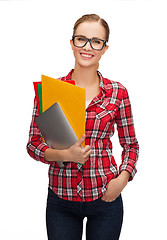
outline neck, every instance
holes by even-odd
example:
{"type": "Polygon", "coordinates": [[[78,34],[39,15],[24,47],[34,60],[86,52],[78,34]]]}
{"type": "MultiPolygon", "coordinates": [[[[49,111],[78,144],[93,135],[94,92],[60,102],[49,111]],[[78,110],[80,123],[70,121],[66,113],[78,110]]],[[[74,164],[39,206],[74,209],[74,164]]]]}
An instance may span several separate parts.
{"type": "Polygon", "coordinates": [[[74,72],[72,74],[72,80],[75,80],[76,87],[77,86],[85,88],[88,88],[94,85],[95,83],[96,85],[98,80],[99,82],[99,78],[97,74],[97,68],[93,67],[90,67],[88,68],[76,65],[75,64],[74,72]]]}

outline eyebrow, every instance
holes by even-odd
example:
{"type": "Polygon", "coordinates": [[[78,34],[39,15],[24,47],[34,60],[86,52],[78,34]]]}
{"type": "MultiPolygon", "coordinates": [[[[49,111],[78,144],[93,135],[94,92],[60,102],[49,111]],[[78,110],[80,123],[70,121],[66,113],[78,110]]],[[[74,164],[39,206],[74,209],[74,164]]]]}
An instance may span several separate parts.
{"type": "MultiPolygon", "coordinates": [[[[98,37],[93,37],[89,39],[95,39],[104,40],[98,37]]],[[[87,38],[85,35],[74,35],[77,36],[83,37],[87,38]]]]}

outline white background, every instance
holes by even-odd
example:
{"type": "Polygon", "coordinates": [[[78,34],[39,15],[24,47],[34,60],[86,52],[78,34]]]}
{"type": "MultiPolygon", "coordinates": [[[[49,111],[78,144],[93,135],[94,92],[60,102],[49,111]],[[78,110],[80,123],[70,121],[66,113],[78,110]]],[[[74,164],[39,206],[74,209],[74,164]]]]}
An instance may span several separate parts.
{"type": "MultiPolygon", "coordinates": [[[[166,154],[167,136],[166,117],[167,107],[166,95],[167,67],[167,32],[166,28],[167,18],[165,1],[157,0],[134,0],[68,1],[27,1],[5,1],[0,1],[0,117],[1,121],[0,128],[0,154],[1,158],[0,171],[0,239],[7,240],[12,239],[23,240],[46,240],[45,213],[48,179],[48,165],[37,162],[30,158],[26,151],[26,146],[31,118],[34,98],[33,81],[41,81],[41,73],[55,78],[66,75],[74,65],[74,60],[69,41],[72,35],[73,24],[82,15],[88,13],[97,13],[109,23],[111,31],[109,48],[100,63],[100,71],[105,77],[122,83],[128,90],[132,106],[137,137],[140,144],[140,156],[138,164],[138,172],[133,181],[129,183],[123,192],[124,206],[124,221],[120,240],[167,239],[166,222],[167,206],[166,181],[167,158],[166,154]]],[[[116,133],[113,138],[115,159],[120,163],[121,149],[119,145],[116,133]]],[[[85,240],[85,218],[83,240],[85,240]]]]}

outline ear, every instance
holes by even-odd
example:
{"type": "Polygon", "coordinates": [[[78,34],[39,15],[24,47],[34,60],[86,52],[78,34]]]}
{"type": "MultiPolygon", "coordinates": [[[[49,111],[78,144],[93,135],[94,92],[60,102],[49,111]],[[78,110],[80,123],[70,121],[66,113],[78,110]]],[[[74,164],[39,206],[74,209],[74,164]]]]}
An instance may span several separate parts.
{"type": "Polygon", "coordinates": [[[73,43],[72,39],[70,39],[70,44],[73,51],[73,43]]]}
{"type": "Polygon", "coordinates": [[[106,45],[103,50],[104,51],[103,54],[108,50],[109,46],[110,45],[106,45]]]}

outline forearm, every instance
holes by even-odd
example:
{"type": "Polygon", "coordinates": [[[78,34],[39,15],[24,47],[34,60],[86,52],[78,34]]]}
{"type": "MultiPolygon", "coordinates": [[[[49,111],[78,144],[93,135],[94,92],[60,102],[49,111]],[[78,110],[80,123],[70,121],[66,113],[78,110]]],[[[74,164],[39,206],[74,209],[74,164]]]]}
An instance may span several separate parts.
{"type": "Polygon", "coordinates": [[[52,162],[53,161],[68,161],[68,150],[66,149],[62,150],[49,148],[45,150],[44,156],[45,160],[52,162]]]}
{"type": "Polygon", "coordinates": [[[134,177],[137,171],[136,166],[136,165],[138,158],[139,147],[138,142],[134,140],[134,142],[130,144],[122,144],[122,146],[124,149],[122,153],[122,162],[120,166],[119,167],[119,172],[126,171],[130,173],[130,176],[129,181],[131,181],[134,177]]]}
{"type": "Polygon", "coordinates": [[[123,170],[118,177],[123,185],[124,188],[126,186],[128,182],[130,177],[130,173],[127,171],[123,170]]]}
{"type": "Polygon", "coordinates": [[[87,145],[83,148],[81,146],[83,142],[85,139],[86,135],[84,134],[76,143],[69,148],[67,149],[61,150],[49,148],[45,150],[45,155],[44,153],[45,160],[50,161],[58,161],[69,162],[73,162],[83,164],[88,160],[89,156],[92,152],[91,146],[87,145]]]}

